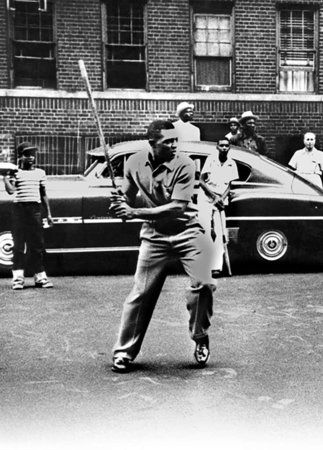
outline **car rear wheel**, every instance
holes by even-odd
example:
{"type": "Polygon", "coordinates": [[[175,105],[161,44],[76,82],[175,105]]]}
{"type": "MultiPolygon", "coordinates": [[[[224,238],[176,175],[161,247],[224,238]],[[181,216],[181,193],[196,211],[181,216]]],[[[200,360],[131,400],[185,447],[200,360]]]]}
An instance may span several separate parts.
{"type": "Polygon", "coordinates": [[[241,242],[245,252],[250,256],[252,260],[270,266],[280,265],[282,263],[292,262],[296,255],[296,246],[295,246],[292,238],[293,234],[291,230],[287,230],[283,227],[272,228],[269,226],[267,227],[244,230],[245,232],[240,235],[241,242]]]}
{"type": "Polygon", "coordinates": [[[261,259],[268,261],[277,261],[282,259],[287,254],[289,247],[289,243],[286,234],[280,230],[267,230],[269,231],[264,231],[259,234],[256,241],[256,249],[257,253],[261,259]]]}
{"type": "Polygon", "coordinates": [[[0,233],[0,268],[5,269],[10,269],[13,263],[13,240],[11,232],[7,231],[0,233]]]}

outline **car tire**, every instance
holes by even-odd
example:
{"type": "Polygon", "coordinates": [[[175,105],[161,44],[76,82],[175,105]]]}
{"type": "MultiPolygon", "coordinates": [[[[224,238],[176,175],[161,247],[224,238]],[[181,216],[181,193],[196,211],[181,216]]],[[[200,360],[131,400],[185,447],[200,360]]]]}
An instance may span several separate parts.
{"type": "Polygon", "coordinates": [[[243,241],[247,251],[253,260],[266,265],[275,266],[283,263],[292,262],[295,257],[295,252],[296,248],[291,237],[293,235],[292,232],[281,227],[264,227],[251,230],[244,234],[243,241]]]}
{"type": "Polygon", "coordinates": [[[5,231],[0,233],[0,269],[7,269],[7,270],[11,269],[13,262],[13,240],[12,235],[10,231],[5,231]]]}

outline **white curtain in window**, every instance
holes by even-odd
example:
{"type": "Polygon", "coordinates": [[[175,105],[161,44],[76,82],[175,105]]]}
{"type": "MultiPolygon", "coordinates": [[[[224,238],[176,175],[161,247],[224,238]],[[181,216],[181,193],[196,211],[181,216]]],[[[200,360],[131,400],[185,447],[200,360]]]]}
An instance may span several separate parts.
{"type": "Polygon", "coordinates": [[[283,92],[314,92],[314,86],[315,53],[314,32],[314,10],[293,9],[291,10],[284,10],[280,11],[280,33],[279,70],[279,89],[283,92]]]}
{"type": "Polygon", "coordinates": [[[313,72],[309,71],[295,70],[291,69],[289,70],[280,70],[280,77],[279,81],[280,91],[285,92],[314,92],[314,79],[313,72]]]}

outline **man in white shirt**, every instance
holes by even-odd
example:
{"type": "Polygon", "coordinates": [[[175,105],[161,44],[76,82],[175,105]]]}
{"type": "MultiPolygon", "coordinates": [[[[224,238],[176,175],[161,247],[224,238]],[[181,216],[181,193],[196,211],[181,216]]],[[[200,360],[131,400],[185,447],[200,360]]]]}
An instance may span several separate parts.
{"type": "Polygon", "coordinates": [[[296,151],[293,156],[289,162],[289,165],[300,175],[304,178],[310,181],[314,184],[321,188],[322,188],[322,181],[323,159],[323,153],[315,148],[316,137],[314,133],[310,132],[306,132],[304,136],[304,148],[296,151]]]}
{"type": "Polygon", "coordinates": [[[228,203],[228,198],[231,182],[239,178],[238,170],[235,161],[228,156],[230,145],[228,138],[219,139],[217,146],[218,151],[208,157],[203,167],[200,179],[200,188],[198,196],[198,200],[199,220],[206,232],[214,241],[213,250],[212,277],[218,277],[222,271],[224,250],[221,214],[228,203]]]}
{"type": "Polygon", "coordinates": [[[194,113],[194,105],[186,102],[181,102],[177,107],[176,113],[179,119],[173,123],[178,137],[178,141],[200,141],[200,129],[194,125],[190,123],[193,119],[194,113]]]}

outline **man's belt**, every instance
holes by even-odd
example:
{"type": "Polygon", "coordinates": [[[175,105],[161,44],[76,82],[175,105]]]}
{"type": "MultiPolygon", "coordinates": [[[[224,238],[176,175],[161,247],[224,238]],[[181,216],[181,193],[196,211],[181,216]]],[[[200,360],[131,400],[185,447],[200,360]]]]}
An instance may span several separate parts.
{"type": "Polygon", "coordinates": [[[186,221],[174,221],[170,220],[166,221],[159,221],[155,220],[157,221],[149,221],[149,224],[158,232],[162,234],[169,235],[175,235],[181,233],[187,229],[188,228],[194,227],[198,227],[199,225],[197,221],[196,222],[186,221]]]}

